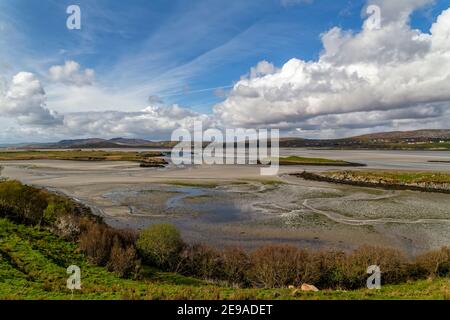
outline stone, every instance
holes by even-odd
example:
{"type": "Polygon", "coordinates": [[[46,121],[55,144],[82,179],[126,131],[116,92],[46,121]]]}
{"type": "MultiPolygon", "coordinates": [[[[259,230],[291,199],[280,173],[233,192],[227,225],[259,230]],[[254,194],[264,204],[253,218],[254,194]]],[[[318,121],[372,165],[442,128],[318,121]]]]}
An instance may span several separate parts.
{"type": "Polygon", "coordinates": [[[310,292],[308,291],[314,292],[318,292],[319,290],[318,288],[313,285],[307,284],[302,284],[301,289],[303,291],[305,291],[310,292]]]}

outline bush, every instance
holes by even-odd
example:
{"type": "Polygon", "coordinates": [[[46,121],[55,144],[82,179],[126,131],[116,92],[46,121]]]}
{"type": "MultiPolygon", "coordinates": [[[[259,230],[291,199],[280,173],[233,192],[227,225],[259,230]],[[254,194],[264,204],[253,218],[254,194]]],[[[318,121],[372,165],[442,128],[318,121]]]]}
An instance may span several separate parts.
{"type": "Polygon", "coordinates": [[[57,235],[66,240],[74,242],[78,240],[81,234],[81,227],[85,218],[81,218],[77,216],[73,215],[61,215],[56,218],[54,223],[50,227],[51,232],[57,235]]]}
{"type": "Polygon", "coordinates": [[[43,216],[43,220],[46,225],[52,225],[60,218],[66,216],[72,215],[75,210],[74,206],[72,202],[66,199],[52,195],[48,195],[47,206],[44,210],[42,214],[43,216]]]}
{"type": "Polygon", "coordinates": [[[334,251],[316,252],[312,255],[308,273],[310,276],[308,281],[320,288],[355,289],[365,287],[368,276],[367,268],[372,265],[376,265],[380,267],[382,276],[381,279],[384,284],[395,284],[406,280],[409,276],[410,266],[407,260],[399,251],[394,249],[368,246],[363,246],[349,254],[341,251],[334,251]]]}
{"type": "Polygon", "coordinates": [[[283,287],[300,283],[305,275],[304,273],[308,264],[307,253],[295,247],[287,245],[268,245],[258,249],[251,254],[251,263],[250,278],[254,286],[271,288],[278,287],[283,287]]]}
{"type": "Polygon", "coordinates": [[[79,244],[81,251],[85,253],[89,261],[94,264],[102,266],[106,265],[109,259],[113,242],[113,236],[108,227],[107,226],[94,223],[88,225],[87,230],[81,234],[79,244]]]}
{"type": "Polygon", "coordinates": [[[251,263],[249,255],[240,247],[228,247],[223,250],[222,255],[222,263],[223,273],[224,279],[228,281],[231,285],[240,285],[247,286],[250,284],[250,280],[248,278],[248,271],[251,267],[251,263]]]}
{"type": "Polygon", "coordinates": [[[83,230],[79,240],[79,244],[81,251],[85,253],[89,261],[95,265],[104,266],[108,265],[108,264],[112,258],[112,250],[116,245],[116,255],[118,255],[118,245],[121,248],[127,248],[134,245],[135,239],[136,238],[133,232],[126,230],[116,230],[104,224],[98,223],[94,221],[87,220],[82,227],[83,230]]]}
{"type": "Polygon", "coordinates": [[[17,219],[17,214],[14,207],[11,206],[7,204],[0,204],[0,217],[9,219],[12,221],[16,221],[17,219]]]}
{"type": "Polygon", "coordinates": [[[416,257],[415,262],[416,272],[416,276],[421,277],[428,277],[432,276],[437,277],[445,277],[450,276],[450,247],[444,247],[438,250],[428,252],[420,255],[416,257]]]}
{"type": "Polygon", "coordinates": [[[125,248],[118,242],[120,241],[115,241],[113,246],[111,250],[110,257],[107,266],[108,270],[116,273],[120,277],[124,278],[135,277],[138,275],[140,268],[140,262],[137,256],[136,250],[133,246],[129,246],[125,248]]]}
{"type": "Polygon", "coordinates": [[[52,226],[56,221],[60,217],[75,213],[75,207],[72,201],[64,197],[53,194],[45,190],[24,185],[17,181],[0,181],[0,215],[18,223],[29,225],[52,226]]]}
{"type": "Polygon", "coordinates": [[[220,252],[208,246],[200,244],[193,244],[195,245],[185,247],[180,256],[180,260],[177,268],[180,273],[206,279],[219,279],[223,277],[221,256],[220,252]]]}
{"type": "Polygon", "coordinates": [[[384,284],[392,284],[399,283],[406,280],[408,277],[408,264],[406,259],[399,250],[388,248],[364,246],[353,252],[349,255],[345,264],[344,275],[345,279],[342,284],[346,289],[355,289],[365,286],[368,277],[367,268],[372,265],[376,265],[380,267],[382,276],[381,279],[384,284]]]}
{"type": "Polygon", "coordinates": [[[175,227],[169,224],[160,224],[158,225],[153,225],[141,232],[136,243],[136,246],[144,261],[159,268],[166,268],[173,270],[176,266],[181,251],[184,245],[179,232],[175,227]]]}
{"type": "Polygon", "coordinates": [[[24,185],[17,181],[2,181],[0,184],[0,207],[13,209],[11,210],[1,210],[2,214],[8,214],[7,217],[16,222],[31,225],[41,225],[43,222],[43,213],[48,205],[48,193],[39,189],[24,185]]]}
{"type": "Polygon", "coordinates": [[[345,266],[346,254],[341,251],[318,251],[313,253],[310,258],[310,269],[313,271],[309,273],[309,283],[313,284],[319,288],[329,288],[336,287],[343,283],[345,276],[344,272],[345,266]]]}

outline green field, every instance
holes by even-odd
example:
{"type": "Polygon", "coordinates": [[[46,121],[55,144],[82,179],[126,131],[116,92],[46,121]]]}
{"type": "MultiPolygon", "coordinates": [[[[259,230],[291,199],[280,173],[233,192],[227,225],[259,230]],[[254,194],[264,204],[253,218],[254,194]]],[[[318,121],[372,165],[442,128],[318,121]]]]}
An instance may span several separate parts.
{"type": "Polygon", "coordinates": [[[450,148],[450,142],[448,141],[441,143],[437,142],[421,143],[412,144],[402,143],[391,144],[387,144],[387,147],[392,149],[407,150],[449,150],[450,148]]]}
{"type": "Polygon", "coordinates": [[[321,174],[323,175],[332,177],[341,174],[345,174],[348,178],[352,178],[356,180],[373,180],[375,181],[380,179],[389,183],[398,184],[413,184],[428,183],[445,184],[450,183],[450,173],[440,172],[418,172],[396,171],[377,171],[356,171],[334,172],[325,172],[321,174]]]}
{"type": "Polygon", "coordinates": [[[218,286],[204,281],[169,273],[160,272],[149,268],[144,269],[139,280],[122,279],[101,267],[91,266],[79,252],[75,244],[64,241],[42,229],[15,224],[5,219],[0,219],[0,299],[189,299],[450,299],[450,280],[446,279],[425,280],[399,285],[385,286],[380,290],[332,291],[328,290],[315,293],[307,293],[291,289],[238,289],[218,286]],[[72,293],[66,286],[67,275],[66,268],[70,265],[78,265],[81,269],[82,290],[72,293]]]}
{"type": "Polygon", "coordinates": [[[162,157],[164,155],[159,152],[126,152],[120,151],[80,150],[48,151],[35,151],[4,151],[0,152],[0,161],[27,160],[60,160],[83,161],[126,161],[141,162],[141,166],[161,166],[167,163],[162,157]]]}

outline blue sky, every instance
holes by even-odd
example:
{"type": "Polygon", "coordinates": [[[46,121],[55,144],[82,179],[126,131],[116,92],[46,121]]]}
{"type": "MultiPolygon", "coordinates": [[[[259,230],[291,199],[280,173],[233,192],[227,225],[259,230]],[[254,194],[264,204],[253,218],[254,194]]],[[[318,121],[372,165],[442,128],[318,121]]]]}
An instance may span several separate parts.
{"type": "MultiPolygon", "coordinates": [[[[178,103],[198,111],[208,112],[219,99],[210,88],[230,86],[259,61],[266,60],[280,66],[293,57],[307,60],[316,59],[322,49],[320,34],[335,26],[353,30],[361,28],[362,12],[366,1],[319,1],[284,4],[279,0],[178,1],[154,0],[150,1],[142,0],[120,1],[115,0],[91,1],[56,1],[2,0],[0,6],[1,20],[10,21],[16,28],[18,43],[4,63],[10,64],[12,73],[25,70],[39,73],[54,64],[60,64],[67,60],[75,60],[85,67],[94,68],[97,81],[105,85],[115,87],[139,85],[148,83],[148,91],[143,88],[139,93],[142,102],[136,108],[146,105],[145,95],[159,95],[168,103],[178,103]],[[82,29],[69,31],[65,26],[67,17],[65,9],[72,4],[78,4],[82,11],[82,29]],[[157,79],[161,77],[163,82],[158,87],[157,79]]],[[[426,31],[440,9],[435,6],[433,11],[423,10],[415,14],[412,24],[426,31]]]]}
{"type": "MultiPolygon", "coordinates": [[[[148,106],[150,96],[159,96],[165,106],[175,104],[202,114],[212,114],[215,105],[224,101],[229,90],[259,62],[265,60],[280,68],[293,57],[303,61],[317,61],[324,50],[321,36],[335,26],[347,32],[357,33],[361,31],[367,1],[285,0],[198,0],[182,1],[178,0],[84,1],[47,0],[43,1],[17,0],[0,0],[0,75],[6,83],[16,74],[25,71],[36,75],[45,89],[47,107],[60,113],[113,110],[117,111],[136,112],[148,106]],[[62,65],[67,61],[76,61],[82,70],[91,68],[95,73],[95,89],[91,88],[84,99],[75,96],[76,103],[70,103],[58,85],[48,80],[47,73],[52,66],[62,65]],[[66,26],[66,7],[72,4],[80,5],[82,15],[82,30],[68,30],[66,26]]],[[[449,7],[449,1],[442,0],[428,3],[417,7],[411,17],[411,27],[427,32],[443,10],[449,7]]]]}

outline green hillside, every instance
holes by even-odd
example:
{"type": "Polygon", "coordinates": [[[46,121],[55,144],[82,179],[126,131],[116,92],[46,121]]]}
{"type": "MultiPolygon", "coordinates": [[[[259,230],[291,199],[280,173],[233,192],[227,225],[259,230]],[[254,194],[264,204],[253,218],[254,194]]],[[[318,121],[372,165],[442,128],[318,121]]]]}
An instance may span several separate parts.
{"type": "Polygon", "coordinates": [[[0,299],[408,299],[449,299],[450,281],[446,279],[426,280],[391,286],[384,286],[380,291],[361,290],[344,292],[340,291],[324,291],[317,293],[306,293],[291,289],[235,289],[213,285],[206,282],[170,273],[166,273],[148,269],[144,270],[142,279],[136,280],[121,279],[104,268],[90,265],[78,251],[76,245],[62,240],[48,232],[36,227],[31,227],[15,224],[5,219],[0,219],[0,299]],[[81,268],[82,290],[72,293],[66,287],[67,274],[65,269],[70,265],[77,265],[81,268]]]}

